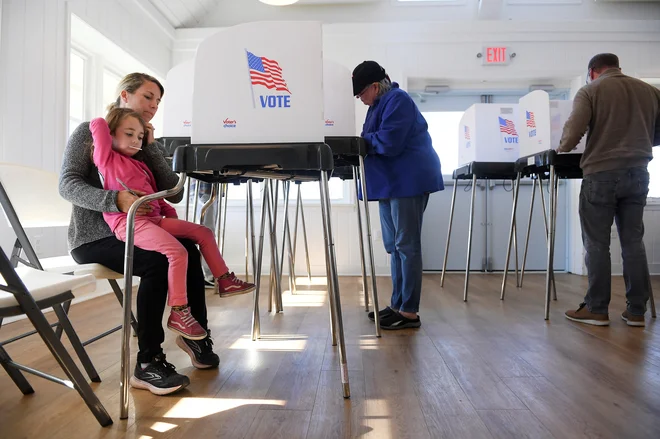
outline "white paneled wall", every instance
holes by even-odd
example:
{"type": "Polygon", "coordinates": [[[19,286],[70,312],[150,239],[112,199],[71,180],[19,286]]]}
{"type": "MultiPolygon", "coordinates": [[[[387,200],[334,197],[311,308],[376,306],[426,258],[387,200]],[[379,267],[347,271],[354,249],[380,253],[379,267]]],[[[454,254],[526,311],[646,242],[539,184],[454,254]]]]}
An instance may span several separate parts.
{"type": "MultiPolygon", "coordinates": [[[[2,11],[0,29],[0,160],[58,172],[67,138],[68,105],[69,15],[71,11],[97,29],[163,77],[170,67],[173,30],[164,19],[160,22],[146,14],[146,0],[2,0],[2,11]]],[[[48,257],[66,253],[66,230],[30,230],[29,234],[40,254],[48,257]]],[[[3,217],[0,221],[0,244],[5,251],[13,244],[14,236],[3,217]]]]}

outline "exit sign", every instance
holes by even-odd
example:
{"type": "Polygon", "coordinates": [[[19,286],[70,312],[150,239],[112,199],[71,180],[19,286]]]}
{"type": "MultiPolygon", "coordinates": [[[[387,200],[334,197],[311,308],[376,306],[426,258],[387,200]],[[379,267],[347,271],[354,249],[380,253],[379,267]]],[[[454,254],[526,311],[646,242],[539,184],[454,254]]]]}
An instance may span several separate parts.
{"type": "Polygon", "coordinates": [[[482,65],[505,65],[509,64],[510,60],[510,52],[508,47],[502,46],[485,46],[482,51],[482,65]]]}

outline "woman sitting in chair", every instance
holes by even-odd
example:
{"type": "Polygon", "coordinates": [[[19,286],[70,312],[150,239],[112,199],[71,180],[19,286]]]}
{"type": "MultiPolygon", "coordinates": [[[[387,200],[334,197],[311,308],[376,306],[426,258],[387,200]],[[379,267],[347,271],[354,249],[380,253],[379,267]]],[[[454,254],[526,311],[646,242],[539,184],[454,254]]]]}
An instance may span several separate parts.
{"type": "MultiPolygon", "coordinates": [[[[128,212],[131,206],[138,198],[127,190],[117,191],[105,190],[90,154],[92,139],[89,123],[85,122],[78,126],[69,139],[64,155],[59,186],[60,195],[74,205],[68,236],[71,255],[79,264],[98,263],[123,274],[125,244],[115,237],[103,217],[104,212],[128,212]]],[[[165,395],[182,389],[190,383],[188,377],[177,373],[175,367],[167,362],[161,346],[165,337],[162,322],[168,290],[168,260],[162,253],[134,248],[134,275],[141,277],[137,298],[138,341],[139,349],[134,375],[130,378],[132,386],[149,390],[156,395],[165,395]]],[[[119,95],[112,107],[129,108],[141,115],[146,124],[148,143],[140,153],[141,159],[151,169],[159,191],[170,189],[177,184],[178,178],[164,158],[162,147],[154,138],[154,129],[150,122],[156,113],[165,89],[157,79],[142,73],[132,73],[123,78],[119,86],[119,95]]],[[[176,344],[189,355],[194,366],[201,369],[217,367],[220,359],[213,351],[213,345],[208,326],[204,282],[200,254],[194,242],[187,239],[179,239],[188,253],[187,282],[187,297],[192,315],[208,333],[207,337],[197,341],[177,337],[176,344]]],[[[144,204],[138,211],[138,216],[149,213],[150,204],[144,204]]],[[[168,200],[176,203],[182,199],[184,193],[179,193],[168,200]]]]}

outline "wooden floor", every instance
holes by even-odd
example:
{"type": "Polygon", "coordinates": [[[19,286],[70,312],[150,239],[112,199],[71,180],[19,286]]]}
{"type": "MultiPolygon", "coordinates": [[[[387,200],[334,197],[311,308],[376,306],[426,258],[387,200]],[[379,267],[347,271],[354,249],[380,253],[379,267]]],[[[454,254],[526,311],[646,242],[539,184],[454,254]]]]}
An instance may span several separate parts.
{"type": "MultiPolygon", "coordinates": [[[[161,398],[144,391],[131,390],[130,419],[121,421],[118,416],[120,335],[116,334],[87,348],[104,382],[92,386],[115,421],[111,427],[101,429],[75,392],[35,377],[28,377],[37,393],[23,397],[4,372],[0,372],[0,437],[5,438],[347,438],[352,437],[421,439],[426,438],[660,438],[660,327],[647,313],[647,328],[628,328],[619,316],[625,305],[622,278],[614,278],[610,328],[584,326],[564,320],[563,311],[580,303],[586,279],[569,275],[557,275],[559,302],[553,302],[550,322],[543,321],[543,275],[527,275],[523,290],[510,286],[505,302],[499,300],[500,275],[472,275],[469,303],[462,302],[463,275],[451,274],[442,290],[439,275],[425,275],[420,330],[385,332],[380,340],[374,337],[373,327],[365,315],[359,278],[342,278],[341,283],[352,399],[342,399],[337,356],[328,336],[328,310],[323,285],[309,287],[296,296],[285,295],[285,314],[270,316],[262,302],[262,341],[249,340],[251,297],[208,298],[210,324],[221,361],[219,370],[195,371],[186,355],[174,345],[174,336],[168,333],[165,347],[168,359],[193,381],[184,392],[161,398]]],[[[72,321],[80,334],[89,336],[120,321],[120,308],[110,295],[72,307],[72,321]]],[[[7,347],[15,360],[63,376],[38,337],[32,337],[7,347]]],[[[23,321],[2,327],[0,338],[5,339],[24,330],[30,325],[23,321]]],[[[389,278],[379,279],[381,304],[386,304],[390,289],[389,278]]],[[[655,290],[660,292],[660,279],[654,279],[655,290]]]]}

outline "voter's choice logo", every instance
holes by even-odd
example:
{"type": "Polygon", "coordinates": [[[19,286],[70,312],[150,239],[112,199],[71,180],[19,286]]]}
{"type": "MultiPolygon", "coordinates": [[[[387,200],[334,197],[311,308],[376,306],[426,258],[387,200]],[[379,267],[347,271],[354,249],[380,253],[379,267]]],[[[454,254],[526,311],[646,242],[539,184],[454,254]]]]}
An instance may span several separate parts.
{"type": "Polygon", "coordinates": [[[253,106],[256,107],[254,95],[255,87],[260,91],[266,89],[269,94],[259,94],[258,104],[263,108],[273,109],[274,108],[291,108],[291,92],[283,75],[283,70],[276,60],[258,56],[246,50],[253,100],[253,106]]]}
{"type": "Polygon", "coordinates": [[[223,120],[223,128],[236,128],[237,124],[237,121],[233,119],[227,118],[223,120]]]}
{"type": "Polygon", "coordinates": [[[325,122],[325,126],[328,127],[334,127],[335,123],[334,120],[328,119],[326,119],[325,122]]]}
{"type": "Polygon", "coordinates": [[[191,127],[192,123],[190,120],[184,120],[182,121],[183,127],[191,127]]]}

